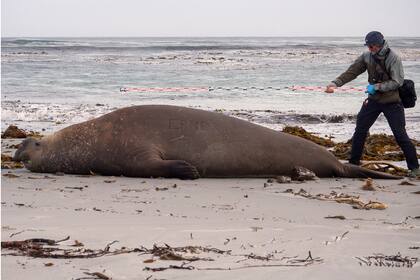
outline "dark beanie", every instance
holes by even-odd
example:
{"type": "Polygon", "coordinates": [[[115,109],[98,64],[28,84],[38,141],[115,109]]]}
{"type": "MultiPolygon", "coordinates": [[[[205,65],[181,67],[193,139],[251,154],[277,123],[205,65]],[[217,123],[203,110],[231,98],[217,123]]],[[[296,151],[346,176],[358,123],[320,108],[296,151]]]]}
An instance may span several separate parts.
{"type": "Polygon", "coordinates": [[[372,31],[368,33],[365,38],[365,45],[380,45],[380,46],[384,45],[384,37],[380,32],[376,31],[372,31]]]}

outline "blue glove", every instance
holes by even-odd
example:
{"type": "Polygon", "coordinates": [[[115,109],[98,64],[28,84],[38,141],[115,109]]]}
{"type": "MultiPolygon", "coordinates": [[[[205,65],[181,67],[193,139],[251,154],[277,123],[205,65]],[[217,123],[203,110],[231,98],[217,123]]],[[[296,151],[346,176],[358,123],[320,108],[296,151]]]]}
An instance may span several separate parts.
{"type": "Polygon", "coordinates": [[[370,95],[374,95],[376,93],[375,86],[373,84],[369,84],[366,88],[366,93],[368,93],[370,95]]]}

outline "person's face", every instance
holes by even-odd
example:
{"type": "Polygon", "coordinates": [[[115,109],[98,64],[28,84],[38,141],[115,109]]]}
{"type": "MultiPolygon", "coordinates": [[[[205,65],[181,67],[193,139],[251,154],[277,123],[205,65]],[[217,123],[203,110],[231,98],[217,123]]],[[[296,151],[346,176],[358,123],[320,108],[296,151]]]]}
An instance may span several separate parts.
{"type": "Polygon", "coordinates": [[[369,45],[367,46],[369,50],[372,54],[376,54],[377,53],[381,50],[382,46],[373,44],[371,45],[369,45]]]}

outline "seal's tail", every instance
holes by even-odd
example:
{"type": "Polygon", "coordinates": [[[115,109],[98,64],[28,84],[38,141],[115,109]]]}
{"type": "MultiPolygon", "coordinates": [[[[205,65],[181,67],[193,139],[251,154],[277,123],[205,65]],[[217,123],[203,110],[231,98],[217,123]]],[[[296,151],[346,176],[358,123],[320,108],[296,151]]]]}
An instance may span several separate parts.
{"type": "Polygon", "coordinates": [[[351,164],[343,164],[342,167],[337,170],[337,174],[335,174],[339,177],[356,178],[366,178],[368,177],[376,179],[401,179],[402,177],[389,174],[381,172],[375,171],[355,165],[351,164]]]}

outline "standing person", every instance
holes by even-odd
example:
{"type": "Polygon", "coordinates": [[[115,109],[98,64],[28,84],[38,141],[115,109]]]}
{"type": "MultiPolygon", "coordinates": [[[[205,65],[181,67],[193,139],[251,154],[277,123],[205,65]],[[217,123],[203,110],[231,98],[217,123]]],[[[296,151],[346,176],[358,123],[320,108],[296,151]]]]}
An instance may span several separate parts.
{"type": "Polygon", "coordinates": [[[390,49],[387,42],[379,31],[372,31],[365,36],[365,45],[369,50],[358,57],[354,63],[342,74],[326,86],[326,93],[333,93],[335,88],[340,87],[353,80],[359,75],[367,70],[369,84],[366,89],[366,93],[368,93],[368,98],[364,101],[360,111],[357,116],[356,128],[352,140],[351,156],[349,162],[353,164],[359,165],[368,131],[382,112],[385,116],[398,144],[401,148],[405,156],[410,177],[416,177],[420,176],[419,164],[415,147],[410,140],[406,132],[405,125],[405,118],[404,109],[399,96],[398,88],[403,85],[404,75],[401,59],[395,52],[390,49]]]}

